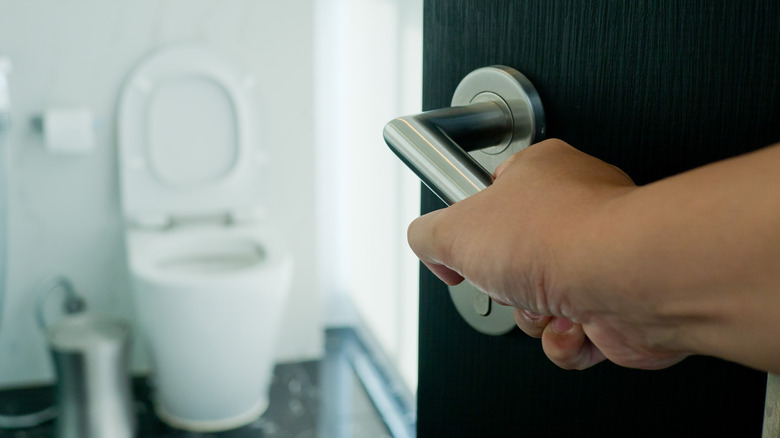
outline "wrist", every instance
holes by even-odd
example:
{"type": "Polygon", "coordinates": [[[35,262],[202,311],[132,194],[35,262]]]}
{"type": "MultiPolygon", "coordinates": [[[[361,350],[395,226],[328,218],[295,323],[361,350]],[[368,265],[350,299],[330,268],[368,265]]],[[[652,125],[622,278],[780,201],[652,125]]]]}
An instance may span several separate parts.
{"type": "Polygon", "coordinates": [[[647,350],[691,353],[700,353],[697,343],[690,332],[691,322],[702,319],[704,309],[677,293],[673,279],[674,273],[669,270],[672,258],[653,250],[659,239],[652,227],[648,227],[646,207],[644,187],[619,187],[607,196],[574,228],[561,265],[567,267],[564,296],[572,297],[569,307],[576,310],[573,317],[582,323],[609,320],[632,330],[632,335],[641,341],[647,350]]]}

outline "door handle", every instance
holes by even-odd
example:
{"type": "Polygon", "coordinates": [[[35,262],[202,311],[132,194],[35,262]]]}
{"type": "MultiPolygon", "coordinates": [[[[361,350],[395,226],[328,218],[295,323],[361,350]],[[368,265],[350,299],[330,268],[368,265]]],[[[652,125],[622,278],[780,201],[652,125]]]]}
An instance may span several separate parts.
{"type": "MultiPolygon", "coordinates": [[[[447,205],[451,205],[483,190],[492,183],[492,174],[498,165],[513,154],[544,138],[545,132],[544,111],[538,94],[530,81],[515,69],[504,66],[491,66],[474,70],[463,79],[455,90],[450,107],[397,118],[386,124],[383,134],[385,141],[392,151],[421,179],[423,183],[447,205]]],[[[512,307],[499,306],[465,280],[460,285],[449,288],[451,297],[459,313],[472,327],[485,334],[498,335],[510,331],[515,325],[512,307]]]]}
{"type": "Polygon", "coordinates": [[[511,116],[507,114],[498,102],[484,102],[464,106],[447,108],[399,118],[392,121],[385,127],[384,138],[395,154],[414,171],[426,186],[448,205],[452,204],[474,194],[490,185],[492,181],[491,174],[473,158],[468,154],[469,150],[480,149],[480,145],[494,146],[502,141],[507,135],[511,135],[511,116]]]}
{"type": "Polygon", "coordinates": [[[501,66],[491,66],[473,71],[463,79],[456,89],[450,107],[397,118],[388,123],[384,129],[384,139],[390,148],[441,200],[450,205],[476,193],[492,184],[492,172],[499,163],[516,152],[544,138],[544,113],[538,94],[529,80],[519,72],[509,67],[501,66]]]}

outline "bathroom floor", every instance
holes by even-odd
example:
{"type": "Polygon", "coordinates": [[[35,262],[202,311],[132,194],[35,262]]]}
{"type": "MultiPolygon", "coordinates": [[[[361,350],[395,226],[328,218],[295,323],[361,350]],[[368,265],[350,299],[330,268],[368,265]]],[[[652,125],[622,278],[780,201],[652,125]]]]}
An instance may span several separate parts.
{"type": "MultiPolygon", "coordinates": [[[[333,367],[333,362],[327,357],[321,361],[313,361],[278,364],[275,369],[268,410],[257,420],[244,427],[219,433],[193,433],[170,428],[160,421],[154,413],[151,401],[151,390],[145,378],[134,378],[133,385],[138,425],[138,437],[182,438],[186,437],[241,438],[330,438],[365,437],[376,438],[391,437],[390,432],[352,369],[341,366],[333,367]]],[[[16,414],[38,410],[50,405],[53,400],[53,389],[48,387],[0,391],[0,414],[16,414]]],[[[33,428],[17,430],[0,430],[0,438],[25,438],[54,437],[54,423],[50,422],[33,428]]]]}

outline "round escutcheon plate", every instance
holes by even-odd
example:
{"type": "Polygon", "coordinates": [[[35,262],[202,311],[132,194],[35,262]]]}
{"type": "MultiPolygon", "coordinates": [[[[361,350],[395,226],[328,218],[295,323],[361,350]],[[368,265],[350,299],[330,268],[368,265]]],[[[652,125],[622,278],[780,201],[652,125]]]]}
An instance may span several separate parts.
{"type": "MultiPolygon", "coordinates": [[[[529,80],[517,70],[504,66],[492,66],[478,69],[468,74],[457,87],[453,95],[452,106],[461,106],[488,101],[497,101],[512,114],[513,128],[512,136],[500,144],[468,153],[489,172],[494,172],[498,165],[515,153],[543,139],[545,135],[544,113],[539,95],[529,80]]],[[[458,285],[449,287],[450,296],[457,310],[466,322],[479,332],[490,335],[499,335],[509,332],[515,325],[513,308],[497,304],[467,281],[458,285]]]]}

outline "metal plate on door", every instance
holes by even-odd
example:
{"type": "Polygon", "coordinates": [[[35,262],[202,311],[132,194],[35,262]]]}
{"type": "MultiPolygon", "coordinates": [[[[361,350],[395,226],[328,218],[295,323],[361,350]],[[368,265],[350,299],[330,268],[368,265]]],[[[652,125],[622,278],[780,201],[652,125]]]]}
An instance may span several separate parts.
{"type": "MultiPolygon", "coordinates": [[[[452,107],[399,118],[392,121],[385,127],[384,136],[388,145],[405,164],[410,167],[433,192],[448,205],[457,202],[482,190],[492,183],[492,175],[499,164],[515,153],[544,138],[544,112],[538,94],[529,80],[518,71],[506,66],[492,66],[478,69],[468,74],[460,83],[453,94],[452,107]]],[[[481,333],[499,335],[510,331],[515,325],[513,308],[499,305],[465,280],[460,284],[449,288],[453,303],[464,320],[481,333]]]]}

